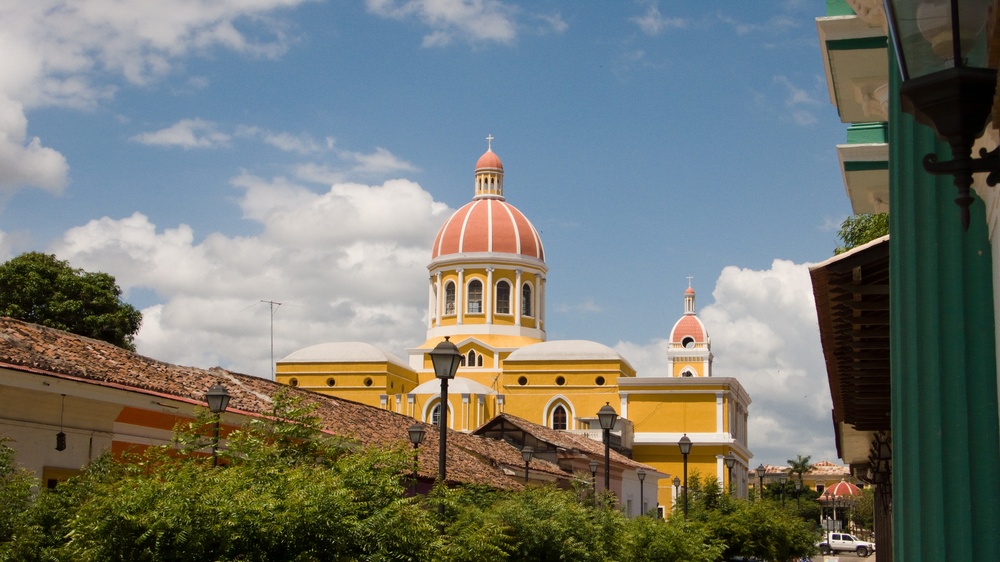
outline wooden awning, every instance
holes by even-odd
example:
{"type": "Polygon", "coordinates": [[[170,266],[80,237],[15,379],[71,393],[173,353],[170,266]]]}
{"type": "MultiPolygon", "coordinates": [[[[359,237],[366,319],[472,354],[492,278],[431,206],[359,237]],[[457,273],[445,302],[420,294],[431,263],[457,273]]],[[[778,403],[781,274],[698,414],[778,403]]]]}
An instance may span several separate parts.
{"type": "Polygon", "coordinates": [[[859,432],[890,430],[889,297],[889,237],[885,236],[811,267],[810,271],[830,389],[833,400],[833,419],[837,435],[838,452],[844,457],[842,428],[846,425],[859,432]]]}

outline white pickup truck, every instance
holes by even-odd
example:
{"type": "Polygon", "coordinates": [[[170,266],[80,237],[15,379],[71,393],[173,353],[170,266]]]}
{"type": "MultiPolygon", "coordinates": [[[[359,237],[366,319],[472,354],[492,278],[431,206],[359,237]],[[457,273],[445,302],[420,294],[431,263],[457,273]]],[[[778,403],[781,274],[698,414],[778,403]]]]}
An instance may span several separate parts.
{"type": "Polygon", "coordinates": [[[871,542],[861,540],[849,534],[841,533],[831,533],[827,539],[817,544],[820,551],[824,555],[836,552],[856,552],[858,556],[866,557],[875,552],[875,544],[871,542]]]}

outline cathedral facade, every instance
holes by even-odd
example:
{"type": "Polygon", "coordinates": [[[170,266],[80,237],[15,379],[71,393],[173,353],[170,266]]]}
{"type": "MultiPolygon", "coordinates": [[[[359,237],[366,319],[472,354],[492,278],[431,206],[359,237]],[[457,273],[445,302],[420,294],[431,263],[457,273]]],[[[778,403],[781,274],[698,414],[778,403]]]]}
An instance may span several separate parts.
{"type": "Polygon", "coordinates": [[[663,476],[656,494],[657,502],[669,512],[678,492],[671,479],[683,475],[683,459],[678,444],[684,434],[692,441],[687,474],[716,479],[728,490],[731,477],[735,495],[745,495],[751,454],[747,445],[748,394],[735,378],[712,376],[711,338],[695,311],[695,291],[689,287],[684,295],[684,311],[670,332],[666,377],[644,377],[619,353],[600,343],[581,340],[547,341],[545,313],[547,268],[541,237],[530,221],[504,197],[504,166],[491,147],[476,162],[473,200],[459,209],[443,224],[434,241],[429,264],[426,341],[409,350],[406,361],[363,342],[322,343],[293,352],[276,363],[276,381],[390,410],[436,424],[442,407],[447,408],[449,428],[470,433],[503,412],[555,430],[581,433],[599,441],[603,438],[596,412],[608,403],[621,415],[612,435],[612,447],[637,461],[656,468],[663,476]],[[449,385],[448,404],[443,404],[428,352],[446,337],[460,348],[463,364],[449,385]],[[730,474],[724,459],[728,454],[737,460],[730,474]]]}

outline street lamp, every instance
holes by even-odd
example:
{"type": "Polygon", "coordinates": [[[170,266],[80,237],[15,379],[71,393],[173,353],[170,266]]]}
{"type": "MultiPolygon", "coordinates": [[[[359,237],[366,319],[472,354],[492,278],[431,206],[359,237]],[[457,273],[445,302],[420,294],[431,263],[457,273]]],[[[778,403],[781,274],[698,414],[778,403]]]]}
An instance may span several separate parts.
{"type": "Polygon", "coordinates": [[[605,447],[604,485],[606,490],[610,490],[610,432],[613,427],[618,416],[613,407],[612,408],[607,402],[605,406],[601,407],[597,414],[600,425],[603,431],[603,436],[605,447]]]}
{"type": "Polygon", "coordinates": [[[213,431],[212,457],[213,461],[213,467],[218,467],[218,457],[217,452],[219,440],[221,413],[226,410],[231,397],[224,386],[216,384],[207,391],[205,397],[209,410],[215,415],[213,431]]]}
{"type": "Polygon", "coordinates": [[[436,377],[441,380],[441,392],[439,421],[440,429],[439,458],[439,482],[443,484],[446,480],[446,453],[448,402],[448,382],[455,377],[461,359],[461,355],[456,345],[449,341],[449,336],[445,336],[445,340],[439,343],[434,349],[429,352],[432,362],[436,377]]]}
{"type": "Polygon", "coordinates": [[[785,485],[787,481],[787,474],[784,472],[782,472],[779,477],[779,483],[781,487],[781,500],[782,508],[786,507],[785,506],[785,485]]]}
{"type": "Polygon", "coordinates": [[[679,477],[675,476],[672,480],[673,485],[675,489],[674,500],[676,505],[676,500],[679,498],[681,481],[679,477]]]}
{"type": "Polygon", "coordinates": [[[413,487],[413,495],[416,495],[419,462],[418,459],[418,447],[422,442],[425,436],[425,430],[421,424],[415,423],[408,428],[409,439],[413,445],[414,451],[413,487]]]}
{"type": "Polygon", "coordinates": [[[800,499],[802,487],[801,474],[799,479],[795,481],[796,494],[797,510],[801,509],[800,503],[800,499]]]}
{"type": "Polygon", "coordinates": [[[973,173],[988,172],[987,185],[996,186],[1000,177],[1000,150],[980,150],[980,159],[972,158],[972,146],[983,130],[992,110],[997,78],[997,69],[988,68],[988,58],[986,24],[991,4],[988,0],[885,0],[885,11],[902,78],[899,90],[902,110],[913,115],[917,122],[931,127],[939,138],[949,142],[954,160],[938,162],[938,156],[932,153],[924,156],[923,165],[926,171],[935,175],[952,175],[959,194],[955,201],[961,209],[962,227],[967,230],[969,222],[969,206],[973,200],[969,192],[973,173]]]}
{"type": "Polygon", "coordinates": [[[529,463],[533,456],[534,452],[533,448],[529,446],[525,446],[521,451],[522,457],[525,463],[525,484],[528,485],[529,473],[529,463]]]}
{"type": "Polygon", "coordinates": [[[592,476],[592,482],[593,490],[596,499],[596,475],[599,464],[596,460],[592,460],[589,462],[589,466],[592,476]]]}
{"type": "Polygon", "coordinates": [[[645,515],[644,496],[644,481],[646,474],[645,470],[640,467],[637,471],[637,476],[639,480],[640,484],[640,515],[645,515]]]}
{"type": "Polygon", "coordinates": [[[759,486],[760,490],[757,495],[763,500],[763,478],[766,472],[766,467],[761,463],[755,470],[756,473],[759,479],[759,486]]]}
{"type": "Polygon", "coordinates": [[[731,497],[733,494],[733,470],[737,460],[735,456],[730,452],[725,456],[724,461],[729,471],[729,491],[731,497]]]}
{"type": "Polygon", "coordinates": [[[683,478],[684,492],[683,505],[685,518],[688,514],[688,495],[687,491],[688,461],[688,456],[692,447],[692,443],[685,433],[679,441],[678,443],[683,459],[683,478]]]}

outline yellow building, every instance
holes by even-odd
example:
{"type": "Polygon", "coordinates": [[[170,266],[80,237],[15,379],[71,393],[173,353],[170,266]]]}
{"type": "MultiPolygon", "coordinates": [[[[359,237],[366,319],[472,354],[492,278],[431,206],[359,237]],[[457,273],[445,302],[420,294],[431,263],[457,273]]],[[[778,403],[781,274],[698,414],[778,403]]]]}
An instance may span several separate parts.
{"type": "MultiPolygon", "coordinates": [[[[409,350],[407,362],[367,343],[323,343],[294,352],[276,363],[276,377],[279,382],[380,407],[433,423],[440,417],[440,383],[435,377],[428,352],[446,337],[459,348],[464,362],[449,385],[447,421],[452,430],[471,432],[503,412],[556,430],[581,433],[599,441],[603,438],[596,414],[602,405],[611,404],[621,416],[610,441],[616,450],[671,477],[684,473],[678,442],[686,434],[693,444],[687,472],[715,478],[727,487],[729,478],[724,459],[730,452],[737,460],[732,473],[737,495],[745,495],[749,462],[746,426],[750,398],[736,379],[712,377],[711,339],[695,310],[695,291],[689,287],[684,296],[684,313],[672,328],[667,358],[669,377],[641,377],[622,355],[600,343],[579,340],[545,341],[546,263],[540,235],[525,215],[505,200],[503,163],[490,147],[476,163],[473,199],[447,219],[434,241],[429,266],[427,330],[425,342],[409,350]]],[[[670,509],[676,492],[669,478],[663,478],[656,495],[660,505],[670,509]]],[[[622,474],[613,489],[622,490],[622,474]]]]}

